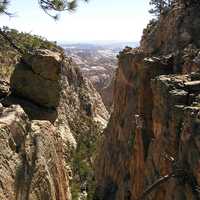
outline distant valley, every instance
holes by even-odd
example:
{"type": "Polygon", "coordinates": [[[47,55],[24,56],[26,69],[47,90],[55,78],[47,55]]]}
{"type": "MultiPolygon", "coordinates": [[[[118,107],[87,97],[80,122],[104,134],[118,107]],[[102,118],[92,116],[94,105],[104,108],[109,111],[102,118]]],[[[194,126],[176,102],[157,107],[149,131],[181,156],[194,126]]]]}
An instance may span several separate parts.
{"type": "Polygon", "coordinates": [[[89,78],[93,85],[98,91],[101,95],[105,104],[106,104],[107,108],[111,106],[112,90],[112,83],[113,75],[117,66],[117,54],[123,49],[127,46],[134,47],[138,46],[138,42],[101,42],[103,43],[98,42],[94,43],[70,43],[64,44],[66,43],[60,44],[65,50],[66,55],[72,57],[73,61],[78,65],[85,76],[89,78]],[[105,91],[109,89],[110,92],[105,91]]]}

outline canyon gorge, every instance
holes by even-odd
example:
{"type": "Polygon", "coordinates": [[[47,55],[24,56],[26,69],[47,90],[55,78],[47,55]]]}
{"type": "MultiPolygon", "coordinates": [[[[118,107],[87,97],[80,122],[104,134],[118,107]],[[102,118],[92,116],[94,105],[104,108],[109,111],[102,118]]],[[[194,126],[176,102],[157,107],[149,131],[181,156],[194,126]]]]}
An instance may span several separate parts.
{"type": "MultiPolygon", "coordinates": [[[[119,52],[116,71],[112,70],[112,77],[110,89],[103,95],[97,92],[98,86],[102,89],[98,84],[94,87],[88,78],[98,75],[97,71],[84,74],[84,70],[68,56],[69,52],[56,45],[25,34],[22,38],[28,38],[28,44],[36,40],[40,45],[30,51],[26,51],[21,55],[10,47],[3,38],[0,38],[3,43],[0,48],[0,151],[0,200],[122,200],[200,200],[200,33],[200,2],[196,0],[176,0],[169,9],[160,14],[159,18],[151,20],[145,29],[139,47],[133,48],[127,46],[119,52]],[[110,100],[112,94],[113,101],[107,104],[108,112],[103,102],[110,100]]],[[[21,37],[21,34],[14,31],[5,29],[4,31],[11,37],[21,37]]],[[[104,76],[101,71],[97,83],[104,76]]],[[[23,40],[20,44],[26,44],[27,41],[23,40]]],[[[111,75],[104,69],[105,75],[111,75]]]]}

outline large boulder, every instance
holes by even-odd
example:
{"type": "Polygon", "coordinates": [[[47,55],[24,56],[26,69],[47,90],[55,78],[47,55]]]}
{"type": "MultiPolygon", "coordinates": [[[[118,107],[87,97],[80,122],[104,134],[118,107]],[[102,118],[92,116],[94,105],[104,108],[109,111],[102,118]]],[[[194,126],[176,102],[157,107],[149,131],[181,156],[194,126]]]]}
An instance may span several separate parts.
{"type": "Polygon", "coordinates": [[[57,107],[59,100],[59,95],[60,89],[59,85],[61,68],[62,64],[62,60],[60,54],[47,50],[39,50],[33,53],[35,54],[30,54],[24,58],[23,62],[21,62],[17,65],[11,78],[11,89],[15,94],[31,101],[38,105],[43,106],[49,108],[53,108],[57,107]]]}

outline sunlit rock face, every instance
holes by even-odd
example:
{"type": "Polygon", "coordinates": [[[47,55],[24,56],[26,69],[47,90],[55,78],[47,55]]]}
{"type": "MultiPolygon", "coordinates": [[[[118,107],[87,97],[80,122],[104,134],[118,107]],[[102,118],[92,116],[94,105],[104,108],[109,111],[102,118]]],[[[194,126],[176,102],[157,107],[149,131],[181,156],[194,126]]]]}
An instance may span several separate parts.
{"type": "Polygon", "coordinates": [[[0,160],[1,172],[0,181],[1,179],[0,195],[2,200],[13,199],[25,199],[40,200],[46,199],[57,200],[55,199],[65,200],[70,199],[69,185],[66,171],[65,171],[63,155],[62,141],[59,135],[55,133],[55,128],[49,121],[30,121],[24,111],[20,106],[11,106],[7,108],[1,107],[0,126],[1,149],[0,150],[1,159],[0,160]]]}
{"type": "Polygon", "coordinates": [[[200,109],[199,102],[200,87],[199,65],[198,61],[199,53],[199,36],[195,34],[200,30],[200,27],[191,25],[191,21],[196,22],[200,20],[197,10],[199,3],[195,2],[187,5],[180,1],[167,13],[162,15],[159,21],[149,25],[145,31],[141,43],[141,47],[137,49],[126,48],[119,55],[119,65],[116,74],[114,89],[114,103],[113,112],[107,127],[104,132],[104,138],[99,149],[100,152],[96,160],[96,176],[97,180],[96,199],[130,200],[148,199],[155,200],[166,200],[199,199],[199,166],[200,156],[199,141],[199,114],[200,109]]]}
{"type": "Polygon", "coordinates": [[[65,141],[75,147],[76,141],[75,143],[74,134],[76,135],[74,128],[75,124],[79,122],[82,117],[86,116],[101,123],[102,127],[106,125],[108,117],[108,113],[102,101],[100,96],[89,81],[83,77],[78,67],[74,66],[70,58],[62,57],[60,53],[47,50],[38,50],[24,57],[22,61],[16,66],[11,78],[11,94],[3,100],[4,105],[20,104],[29,116],[32,119],[49,120],[57,127],[65,141]]]}
{"type": "Polygon", "coordinates": [[[24,60],[26,60],[26,63],[21,62],[16,66],[13,74],[11,78],[11,88],[15,94],[30,100],[39,105],[44,107],[51,108],[56,108],[59,102],[59,92],[60,90],[59,85],[61,65],[61,58],[59,53],[54,53],[48,50],[41,50],[36,52],[32,55],[28,55],[24,60]]]}
{"type": "Polygon", "coordinates": [[[169,12],[161,14],[159,21],[157,22],[153,20],[144,30],[144,33],[142,37],[141,43],[141,47],[146,53],[153,54],[166,54],[173,53],[178,55],[180,53],[189,45],[192,44],[198,48],[200,44],[200,37],[197,33],[199,32],[200,27],[199,22],[200,16],[198,10],[200,5],[198,1],[194,2],[191,0],[187,1],[181,0],[177,0],[173,5],[169,12]],[[188,4],[185,2],[190,2],[188,4]]]}
{"type": "Polygon", "coordinates": [[[64,57],[59,53],[46,50],[38,50],[25,56],[16,66],[13,72],[10,80],[10,84],[2,81],[0,89],[1,100],[2,104],[0,110],[0,124],[1,134],[0,136],[2,143],[0,151],[0,167],[2,171],[0,178],[0,196],[2,200],[22,199],[39,200],[71,200],[69,181],[71,177],[71,172],[69,166],[72,156],[77,144],[77,137],[81,137],[82,129],[88,129],[94,123],[99,122],[101,130],[106,124],[109,116],[100,96],[96,91],[88,80],[82,76],[78,67],[73,66],[71,59],[64,57]]]}

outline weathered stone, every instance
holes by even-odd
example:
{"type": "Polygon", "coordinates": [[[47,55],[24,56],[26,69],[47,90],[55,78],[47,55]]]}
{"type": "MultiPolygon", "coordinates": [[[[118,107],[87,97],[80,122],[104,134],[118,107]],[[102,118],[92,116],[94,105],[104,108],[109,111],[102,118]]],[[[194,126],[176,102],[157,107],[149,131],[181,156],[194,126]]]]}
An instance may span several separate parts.
{"type": "Polygon", "coordinates": [[[200,81],[198,80],[194,81],[192,81],[185,83],[186,88],[190,91],[192,92],[196,92],[194,91],[198,92],[200,89],[200,81]]]}
{"type": "Polygon", "coordinates": [[[141,51],[137,52],[131,51],[129,49],[120,54],[119,67],[116,73],[116,79],[114,87],[114,109],[109,123],[104,133],[105,136],[97,162],[97,170],[96,172],[98,185],[97,185],[99,193],[97,192],[99,196],[105,196],[107,192],[112,190],[107,182],[108,178],[116,187],[114,199],[122,200],[127,196],[131,199],[137,199],[143,190],[144,184],[144,178],[142,175],[145,170],[144,161],[147,156],[148,148],[150,142],[153,135],[152,117],[153,101],[153,92],[151,88],[151,79],[160,74],[169,74],[172,70],[168,62],[164,63],[161,60],[152,58],[150,63],[144,56],[141,51]],[[135,119],[135,115],[137,115],[139,114],[143,122],[142,129],[138,130],[135,119]]]}
{"type": "MultiPolygon", "coordinates": [[[[187,172],[182,176],[186,176],[184,184],[179,184],[183,180],[178,176],[170,179],[153,190],[147,195],[149,199],[155,200],[190,199],[196,198],[195,187],[198,187],[199,181],[199,162],[200,158],[199,149],[199,132],[200,122],[199,117],[200,109],[199,105],[193,105],[194,101],[198,101],[198,96],[200,89],[196,88],[196,94],[192,93],[188,86],[198,85],[198,80],[191,83],[191,76],[185,75],[164,75],[156,77],[151,82],[152,95],[146,93],[149,89],[142,90],[142,78],[145,74],[143,70],[142,77],[139,72],[137,78],[124,82],[120,82],[121,90],[115,90],[115,108],[108,126],[105,132],[105,137],[101,154],[98,159],[97,175],[98,187],[101,194],[97,193],[101,199],[107,189],[105,180],[109,177],[116,186],[115,199],[126,199],[127,194],[132,199],[139,199],[146,188],[155,183],[159,178],[171,173],[175,169],[173,164],[169,158],[174,159],[180,169],[187,172]],[[132,116],[137,115],[142,119],[143,123],[139,126],[132,116]],[[130,93],[128,88],[131,84],[134,93],[130,93]],[[127,96],[121,97],[123,90],[127,96]],[[147,96],[148,102],[142,100],[147,96]],[[118,105],[126,99],[122,106],[118,105]],[[125,115],[126,121],[121,123],[125,115]],[[125,179],[127,172],[129,178],[125,179]],[[118,165],[118,171],[114,166],[118,165]],[[148,103],[153,100],[151,105],[148,103]],[[129,146],[131,140],[131,149],[129,146]],[[136,81],[140,81],[138,85],[136,81]],[[103,189],[100,185],[104,185],[103,189]],[[192,99],[189,98],[192,94],[192,99]],[[147,117],[152,115],[152,118],[147,117]]],[[[119,83],[122,72],[118,72],[117,83],[119,83]]],[[[138,68],[133,68],[130,64],[130,68],[135,70],[138,68]]],[[[140,63],[140,71],[143,67],[140,63]]],[[[144,79],[146,84],[148,79],[144,79]]],[[[152,71],[152,68],[147,69],[152,71]]]]}
{"type": "Polygon", "coordinates": [[[27,183],[29,186],[28,193],[29,199],[38,200],[38,199],[45,200],[54,200],[58,199],[62,200],[66,200],[70,199],[70,195],[68,179],[67,172],[65,168],[65,164],[63,154],[64,150],[62,144],[63,144],[62,139],[57,133],[56,135],[55,127],[51,126],[53,125],[47,121],[33,121],[31,124],[31,129],[30,134],[26,141],[25,145],[25,149],[27,162],[28,177],[25,177],[25,182],[27,179],[27,183]],[[35,149],[32,147],[35,146],[35,149]]]}
{"type": "Polygon", "coordinates": [[[2,200],[15,199],[22,199],[41,200],[48,199],[57,200],[55,199],[65,200],[70,199],[68,180],[64,167],[64,162],[62,154],[62,142],[58,135],[55,134],[55,129],[49,122],[39,121],[30,122],[27,116],[20,106],[12,106],[8,108],[4,108],[0,117],[0,138],[1,142],[0,153],[0,182],[2,183],[0,187],[0,197],[2,200]]]}
{"type": "MultiPolygon", "coordinates": [[[[71,179],[70,161],[83,132],[91,127],[96,121],[100,124],[96,131],[102,130],[105,126],[109,116],[100,96],[88,80],[82,76],[78,67],[74,66],[70,59],[65,57],[61,62],[60,54],[45,50],[39,50],[25,57],[16,67],[11,77],[11,93],[4,92],[1,101],[6,108],[8,117],[4,117],[4,108],[0,109],[0,126],[3,119],[8,133],[5,143],[0,151],[3,155],[0,159],[0,168],[7,172],[3,176],[0,186],[0,199],[4,200],[9,199],[52,200],[63,200],[71,199],[70,191],[68,181],[69,181],[68,172],[71,179]],[[21,114],[15,114],[15,106],[19,104],[24,110],[20,108],[20,112],[25,118],[21,117],[21,114]],[[10,125],[7,130],[7,121],[4,120],[8,120],[12,122],[12,130],[9,130],[10,125]],[[29,126],[24,129],[24,124],[29,126]],[[10,145],[7,150],[7,143],[10,145]],[[13,152],[14,158],[11,157],[13,152]],[[8,177],[7,183],[5,178],[8,177]],[[6,152],[4,155],[4,148],[6,152]]],[[[5,87],[2,84],[3,92],[5,87]]]]}
{"type": "Polygon", "coordinates": [[[199,199],[199,191],[196,191],[200,184],[199,171],[200,156],[199,149],[199,126],[200,101],[199,97],[200,89],[199,85],[200,77],[198,72],[191,75],[181,75],[199,71],[199,55],[200,41],[198,33],[200,29],[199,23],[200,19],[199,10],[200,6],[199,2],[179,0],[165,13],[162,12],[158,20],[152,20],[144,32],[141,42],[140,48],[133,49],[127,48],[119,54],[119,65],[116,76],[114,90],[114,105],[113,112],[107,127],[104,133],[104,138],[96,162],[97,191],[96,194],[100,200],[105,200],[108,193],[113,195],[108,199],[119,200],[133,200],[138,199],[161,200],[184,200],[199,199]],[[146,188],[151,188],[147,192],[146,188]]]}
{"type": "Polygon", "coordinates": [[[7,82],[3,81],[0,81],[0,98],[4,98],[5,96],[9,95],[10,90],[10,86],[7,82]]]}
{"type": "Polygon", "coordinates": [[[26,56],[24,59],[31,67],[33,71],[33,72],[37,74],[45,79],[55,81],[60,79],[61,66],[62,58],[59,52],[55,52],[45,49],[39,49],[41,50],[33,51],[35,52],[31,54],[26,56]]]}
{"type": "Polygon", "coordinates": [[[59,102],[60,86],[59,84],[60,78],[59,79],[62,63],[58,53],[54,53],[54,54],[50,51],[40,51],[33,55],[29,55],[25,60],[29,65],[23,63],[19,63],[16,67],[11,78],[11,89],[14,93],[39,105],[50,108],[56,108],[59,102]]]}
{"type": "Polygon", "coordinates": [[[176,1],[170,10],[163,14],[162,13],[158,21],[152,20],[144,31],[141,42],[141,47],[144,52],[148,55],[167,55],[171,53],[175,55],[174,64],[174,72],[179,72],[190,73],[199,69],[198,65],[192,60],[195,58],[197,52],[200,47],[200,42],[199,44],[200,39],[198,34],[197,34],[200,28],[199,24],[200,18],[199,11],[198,13],[199,8],[199,4],[192,4],[188,6],[184,6],[184,4],[176,1]],[[191,52],[185,54],[184,51],[185,49],[189,49],[196,52],[193,57],[189,57],[191,62],[183,64],[184,60],[184,54],[187,56],[191,56],[191,52]]]}

